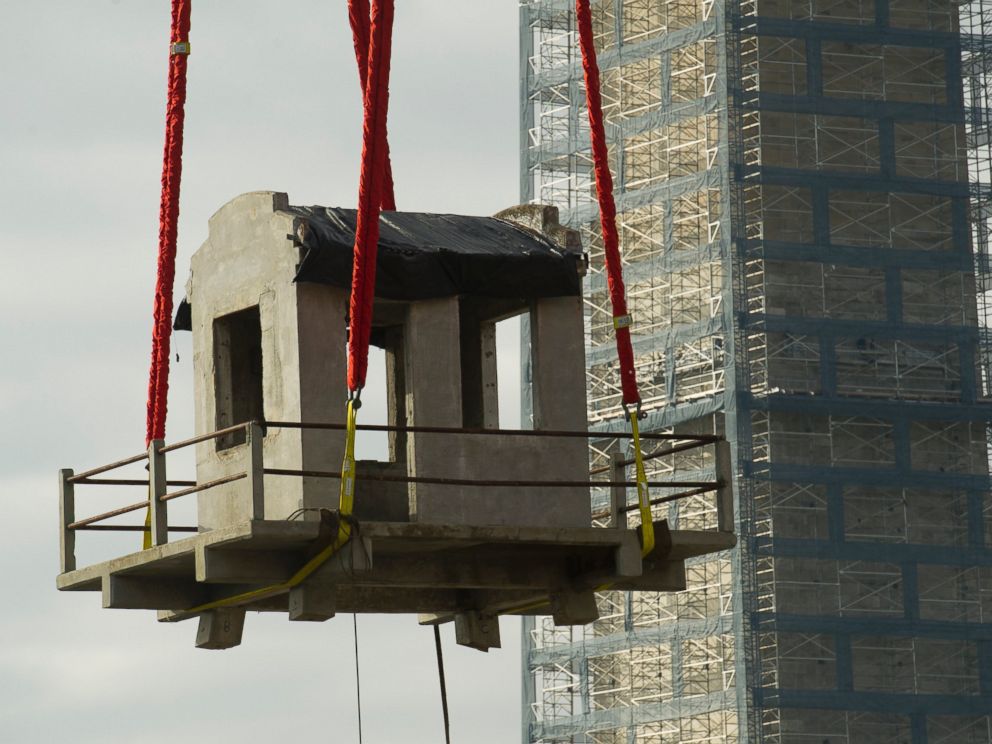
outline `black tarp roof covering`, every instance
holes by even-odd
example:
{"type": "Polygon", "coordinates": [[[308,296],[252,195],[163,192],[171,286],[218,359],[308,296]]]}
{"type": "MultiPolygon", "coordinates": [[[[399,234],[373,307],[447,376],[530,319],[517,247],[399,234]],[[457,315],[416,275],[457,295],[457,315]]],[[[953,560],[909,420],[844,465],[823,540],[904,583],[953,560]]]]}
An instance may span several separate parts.
{"type": "MultiPolygon", "coordinates": [[[[381,214],[376,275],[376,297],[398,300],[419,300],[464,294],[492,298],[530,298],[580,295],[580,255],[563,249],[542,234],[497,218],[408,212],[385,212],[381,214]]],[[[296,281],[321,283],[346,288],[350,288],[356,211],[351,209],[295,206],[288,210],[305,219],[309,227],[303,238],[304,256],[295,277],[296,281]]],[[[184,300],[177,311],[174,327],[178,330],[191,330],[190,305],[184,300]]]]}

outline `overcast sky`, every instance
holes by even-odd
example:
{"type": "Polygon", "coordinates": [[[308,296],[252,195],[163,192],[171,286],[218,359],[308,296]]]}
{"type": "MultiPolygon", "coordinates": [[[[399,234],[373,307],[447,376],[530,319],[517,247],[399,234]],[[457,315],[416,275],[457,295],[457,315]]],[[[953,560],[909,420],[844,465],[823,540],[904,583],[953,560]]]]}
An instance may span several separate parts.
{"type": "MultiPolygon", "coordinates": [[[[64,466],[81,470],[142,450],[158,215],[169,18],[169,0],[0,0],[0,417],[0,562],[5,578],[0,625],[0,742],[128,743],[268,741],[299,736],[311,741],[357,742],[351,618],[345,615],[323,624],[288,623],[284,616],[248,615],[243,646],[222,653],[194,650],[195,623],[158,625],[152,613],[101,609],[98,593],[56,593],[58,544],[56,470],[64,466]]],[[[193,12],[177,281],[180,296],[191,254],[206,237],[207,217],[231,197],[256,189],[288,191],[292,204],[355,205],[360,148],[360,99],[345,0],[195,0],[193,12]]],[[[518,71],[516,2],[397,0],[390,123],[398,206],[407,210],[488,214],[518,201],[518,71]]],[[[432,634],[412,617],[359,617],[365,742],[437,742],[443,740],[432,634]]],[[[455,646],[450,627],[444,634],[453,736],[459,742],[505,742],[519,739],[519,623],[502,620],[504,650],[483,654],[455,646]]],[[[193,434],[189,336],[176,336],[168,440],[193,434]]],[[[135,549],[135,535],[108,542],[88,533],[79,538],[83,561],[135,549]]],[[[81,492],[80,516],[122,502],[81,492]]]]}

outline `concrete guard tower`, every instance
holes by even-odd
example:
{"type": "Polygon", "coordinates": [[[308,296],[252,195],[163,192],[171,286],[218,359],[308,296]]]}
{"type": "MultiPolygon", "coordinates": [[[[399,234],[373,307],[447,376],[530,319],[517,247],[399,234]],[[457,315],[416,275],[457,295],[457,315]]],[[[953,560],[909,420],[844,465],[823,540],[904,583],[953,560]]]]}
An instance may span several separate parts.
{"type": "MultiPolygon", "coordinates": [[[[535,429],[576,431],[585,429],[584,349],[579,274],[583,261],[577,233],[558,226],[556,209],[521,207],[511,211],[526,227],[499,219],[389,212],[382,220],[381,285],[373,313],[374,343],[387,351],[387,399],[391,426],[498,429],[495,322],[527,311],[533,319],[535,429]]],[[[345,423],[347,318],[354,214],[351,210],[289,207],[286,194],[262,192],[242,195],[221,208],[210,221],[210,237],[193,257],[186,304],[193,336],[197,433],[205,433],[247,421],[345,423]]],[[[393,434],[387,460],[359,463],[358,519],[444,524],[586,527],[591,523],[588,488],[490,488],[378,481],[375,488],[364,487],[363,476],[427,475],[438,479],[579,481],[588,479],[587,442],[577,438],[428,433],[393,434]]],[[[326,430],[267,428],[262,445],[266,462],[307,471],[340,469],[345,434],[326,430]]],[[[297,511],[337,507],[338,485],[325,479],[268,475],[265,480],[264,519],[284,520],[297,511]]],[[[197,478],[205,482],[246,470],[250,453],[242,431],[197,444],[197,478]]],[[[252,504],[238,483],[215,489],[199,501],[199,525],[202,530],[226,526],[251,517],[252,504]]]]}
{"type": "MultiPolygon", "coordinates": [[[[81,569],[75,567],[75,532],[116,513],[75,520],[75,487],[122,463],[81,473],[62,470],[62,590],[101,590],[105,607],[155,609],[165,622],[200,617],[197,646],[223,649],[240,643],[246,610],[287,612],[291,620],[326,620],[340,611],[418,613],[424,623],[455,621],[458,642],[483,650],[499,645],[498,614],[552,614],[560,624],[582,624],[597,619],[596,588],[676,590],[685,586],[684,559],[732,547],[729,475],[725,464],[717,482],[685,485],[716,491],[725,513],[719,532],[671,532],[657,521],[657,549],[642,558],[637,530],[628,528],[625,461],[616,461],[605,528],[593,526],[586,426],[585,368],[581,279],[585,263],[577,233],[559,226],[555,207],[519,206],[490,218],[392,212],[382,214],[372,340],[387,353],[388,456],[381,461],[359,461],[352,537],[332,559],[299,581],[300,567],[329,545],[337,531],[338,479],[343,452],[348,300],[355,215],[352,210],[291,206],[285,193],[255,192],[232,199],[211,218],[208,239],[193,257],[186,301],[180,307],[175,327],[193,331],[196,437],[180,444],[151,443],[148,454],[152,548],[81,569]],[[529,316],[533,431],[513,433],[498,428],[495,323],[520,313],[529,316]],[[173,497],[198,494],[196,535],[170,543],[167,504],[173,497]],[[170,493],[165,455],[182,446],[196,447],[196,483],[170,493]]],[[[690,446],[724,446],[705,436],[690,446]]]]}

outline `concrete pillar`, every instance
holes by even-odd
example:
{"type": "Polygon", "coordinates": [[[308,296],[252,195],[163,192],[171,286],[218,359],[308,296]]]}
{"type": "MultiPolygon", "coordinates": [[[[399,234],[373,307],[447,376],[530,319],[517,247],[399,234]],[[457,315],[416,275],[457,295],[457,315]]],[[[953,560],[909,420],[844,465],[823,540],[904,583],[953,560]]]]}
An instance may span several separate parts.
{"type": "MultiPolygon", "coordinates": [[[[294,282],[301,253],[293,241],[296,217],[287,211],[288,197],[281,193],[259,192],[241,195],[224,206],[210,220],[209,238],[193,257],[187,291],[192,310],[197,434],[218,429],[218,412],[226,409],[217,394],[225,379],[221,365],[227,357],[217,351],[225,329],[217,320],[256,307],[261,349],[261,416],[270,421],[343,423],[345,408],[345,323],[347,291],[335,287],[294,282]]],[[[300,507],[337,506],[337,483],[327,479],[267,476],[239,481],[204,492],[198,498],[199,526],[208,530],[253,518],[284,519],[300,507]],[[262,481],[265,495],[263,505],[257,502],[262,481]]],[[[339,470],[343,449],[343,432],[266,428],[261,450],[266,468],[339,470]]],[[[251,448],[236,441],[222,443],[212,440],[197,445],[197,477],[201,482],[249,470],[252,466],[251,448]]],[[[238,341],[227,337],[227,345],[238,341]]]]}
{"type": "Polygon", "coordinates": [[[540,298],[533,303],[530,316],[534,421],[534,429],[586,430],[585,394],[585,361],[582,300],[578,297],[540,298]]]}
{"type": "MultiPolygon", "coordinates": [[[[460,323],[458,298],[453,297],[412,303],[408,310],[404,342],[406,395],[406,410],[409,424],[419,426],[462,427],[459,329],[460,323]]],[[[408,470],[411,475],[439,476],[450,470],[450,457],[457,457],[458,438],[451,434],[417,434],[407,436],[407,456],[408,470]]],[[[447,511],[444,502],[452,493],[451,488],[419,484],[409,484],[410,519],[421,521],[445,521],[437,516],[447,511]]]]}
{"type": "MultiPolygon", "coordinates": [[[[347,397],[346,318],[348,295],[345,290],[330,286],[301,283],[296,285],[296,329],[299,341],[299,406],[295,419],[315,422],[344,423],[347,397]]],[[[342,462],[345,436],[343,431],[303,430],[300,437],[301,468],[307,470],[339,470],[342,462]]],[[[336,508],[338,500],[337,481],[304,477],[302,481],[302,501],[299,506],[310,508],[336,508]]],[[[309,512],[303,517],[317,519],[316,512],[309,512]]]]}

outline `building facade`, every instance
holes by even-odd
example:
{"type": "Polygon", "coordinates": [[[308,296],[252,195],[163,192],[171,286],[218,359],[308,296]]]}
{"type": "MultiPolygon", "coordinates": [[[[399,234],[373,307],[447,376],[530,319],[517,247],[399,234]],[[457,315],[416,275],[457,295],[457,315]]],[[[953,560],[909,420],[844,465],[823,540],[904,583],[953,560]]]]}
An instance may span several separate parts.
{"type": "MultiPolygon", "coordinates": [[[[649,430],[724,433],[734,448],[738,548],[689,565],[687,591],[674,594],[604,592],[599,621],[587,627],[555,628],[547,617],[524,622],[523,740],[527,742],[768,742],[776,744],[968,744],[992,741],[992,498],[989,493],[989,389],[986,314],[989,208],[990,0],[595,0],[593,9],[637,368],[649,430]]],[[[563,222],[581,231],[593,263],[586,281],[589,423],[605,433],[592,452],[594,468],[618,445],[608,432],[624,430],[571,0],[531,0],[520,3],[522,199],[559,206],[563,222]]],[[[703,495],[658,507],[656,514],[683,528],[715,527],[715,503],[703,495]]],[[[655,473],[690,479],[714,467],[707,458],[651,460],[655,473]]]]}

